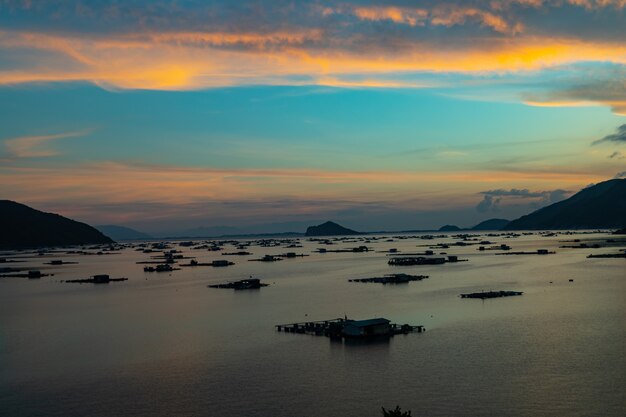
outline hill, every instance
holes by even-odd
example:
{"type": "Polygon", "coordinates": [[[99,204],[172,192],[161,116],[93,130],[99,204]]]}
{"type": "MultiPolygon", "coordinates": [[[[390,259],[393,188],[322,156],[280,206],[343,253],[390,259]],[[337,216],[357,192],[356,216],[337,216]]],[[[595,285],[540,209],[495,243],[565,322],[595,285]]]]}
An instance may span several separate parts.
{"type": "Polygon", "coordinates": [[[152,236],[127,227],[115,225],[98,225],[94,227],[107,236],[115,240],[136,240],[151,239],[152,236]]]}
{"type": "Polygon", "coordinates": [[[511,220],[493,218],[495,219],[489,219],[482,222],[478,224],[471,228],[471,230],[480,231],[494,231],[501,230],[509,224],[511,220]]]}
{"type": "Polygon", "coordinates": [[[626,179],[613,179],[586,188],[569,198],[565,200],[540,209],[528,215],[523,216],[509,223],[503,230],[542,230],[565,229],[598,229],[621,228],[626,226],[626,179]]]}
{"type": "Polygon", "coordinates": [[[438,231],[443,232],[451,232],[459,231],[463,230],[459,227],[455,225],[444,225],[438,229],[438,231]]]}
{"type": "Polygon", "coordinates": [[[338,224],[331,221],[328,221],[324,223],[316,226],[312,226],[308,227],[306,231],[305,236],[324,236],[347,235],[357,235],[362,233],[346,228],[338,224]]]}
{"type": "Polygon", "coordinates": [[[89,225],[72,220],[58,215],[39,211],[22,204],[7,200],[0,200],[0,249],[19,249],[54,246],[114,243],[111,239],[89,225]]]}

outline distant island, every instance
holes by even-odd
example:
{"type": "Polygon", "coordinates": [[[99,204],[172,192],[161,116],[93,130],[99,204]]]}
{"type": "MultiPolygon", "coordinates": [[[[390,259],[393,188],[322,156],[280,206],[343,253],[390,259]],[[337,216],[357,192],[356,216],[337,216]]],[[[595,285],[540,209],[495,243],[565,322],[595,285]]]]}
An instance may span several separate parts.
{"type": "Polygon", "coordinates": [[[459,227],[455,225],[444,225],[437,230],[441,232],[447,232],[459,231],[463,230],[459,227]]]}
{"type": "Polygon", "coordinates": [[[458,226],[454,225],[445,225],[439,228],[437,231],[442,232],[473,231],[496,231],[500,230],[506,226],[510,221],[505,219],[499,219],[495,218],[483,221],[476,225],[470,228],[462,228],[458,226]]]}
{"type": "Polygon", "coordinates": [[[324,223],[316,226],[312,226],[308,227],[306,231],[305,236],[326,236],[349,235],[359,235],[363,233],[352,230],[344,227],[338,224],[331,221],[328,221],[324,223]]]}
{"type": "Polygon", "coordinates": [[[117,241],[122,240],[143,240],[152,239],[152,236],[138,231],[134,229],[127,227],[115,225],[96,225],[95,228],[107,236],[117,241]]]}
{"type": "Polygon", "coordinates": [[[612,179],[586,188],[567,199],[540,209],[510,222],[502,230],[548,230],[571,229],[603,229],[622,228],[626,226],[626,179],[612,179]]]}
{"type": "Polygon", "coordinates": [[[56,214],[42,212],[16,202],[8,200],[0,200],[0,246],[1,250],[14,249],[22,249],[55,246],[114,243],[113,240],[89,225],[72,220],[56,214]]]}

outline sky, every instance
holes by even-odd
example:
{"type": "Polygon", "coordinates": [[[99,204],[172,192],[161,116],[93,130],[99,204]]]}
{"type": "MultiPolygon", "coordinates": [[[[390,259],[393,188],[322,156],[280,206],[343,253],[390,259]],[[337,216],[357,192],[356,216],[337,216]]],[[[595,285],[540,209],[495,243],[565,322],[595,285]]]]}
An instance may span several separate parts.
{"type": "Polygon", "coordinates": [[[219,227],[242,232],[302,231],[309,225],[331,220],[362,231],[428,229],[451,223],[466,228],[491,217],[512,219],[565,198],[593,183],[626,176],[626,0],[412,0],[365,1],[207,0],[138,1],[0,0],[0,197],[93,224],[118,224],[155,234],[219,227]]]}

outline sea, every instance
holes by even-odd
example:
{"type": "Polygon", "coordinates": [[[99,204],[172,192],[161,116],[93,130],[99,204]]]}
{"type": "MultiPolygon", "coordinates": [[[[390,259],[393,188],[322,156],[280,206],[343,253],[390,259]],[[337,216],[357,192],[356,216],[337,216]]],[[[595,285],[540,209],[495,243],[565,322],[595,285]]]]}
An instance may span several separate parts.
{"type": "Polygon", "coordinates": [[[626,416],[626,258],[586,258],[591,254],[616,253],[626,248],[626,237],[603,248],[561,248],[619,239],[607,233],[476,233],[466,238],[451,234],[393,234],[337,238],[326,242],[302,237],[271,243],[248,239],[222,243],[222,251],[207,251],[205,239],[194,239],[193,246],[181,246],[179,241],[167,241],[167,248],[203,263],[225,258],[236,264],[226,267],[184,267],[171,272],[144,272],[145,263],[164,251],[144,252],[154,242],[133,242],[99,255],[100,248],[72,248],[89,253],[45,252],[8,252],[0,255],[20,263],[0,263],[0,268],[37,269],[54,275],[38,279],[0,278],[0,417],[216,416],[363,417],[383,416],[380,408],[410,410],[413,416],[626,416]],[[278,332],[275,324],[346,318],[353,319],[386,318],[397,324],[424,325],[427,331],[367,341],[335,340],[323,336],[278,332]],[[439,265],[389,266],[391,248],[402,254],[432,251],[438,256],[454,255],[463,261],[439,265]],[[424,280],[402,284],[356,283],[348,280],[394,273],[430,276],[424,280]],[[206,286],[245,279],[252,276],[270,285],[256,290],[217,289],[206,286]],[[524,295],[481,300],[461,298],[459,294],[492,290],[521,291],[524,295]],[[127,281],[100,284],[64,282],[98,274],[126,277],[127,281]],[[248,260],[288,252],[307,255],[274,262],[252,262],[248,260]],[[507,252],[488,248],[508,244],[513,252],[555,251],[547,255],[498,255],[507,252]],[[222,252],[238,252],[237,245],[246,245],[250,256],[223,256],[222,252]],[[46,265],[56,259],[77,263],[62,265],[46,265]],[[350,251],[358,246],[368,246],[367,252],[350,251]]]}

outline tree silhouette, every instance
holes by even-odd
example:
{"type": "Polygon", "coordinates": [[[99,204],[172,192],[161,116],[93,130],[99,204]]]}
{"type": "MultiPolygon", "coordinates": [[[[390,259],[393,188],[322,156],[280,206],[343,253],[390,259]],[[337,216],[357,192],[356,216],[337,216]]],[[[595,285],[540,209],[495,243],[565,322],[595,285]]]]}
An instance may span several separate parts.
{"type": "Polygon", "coordinates": [[[382,408],[382,412],[384,417],[411,417],[411,411],[402,412],[400,406],[395,406],[397,407],[393,410],[387,410],[383,407],[380,408],[382,408]]]}

